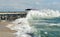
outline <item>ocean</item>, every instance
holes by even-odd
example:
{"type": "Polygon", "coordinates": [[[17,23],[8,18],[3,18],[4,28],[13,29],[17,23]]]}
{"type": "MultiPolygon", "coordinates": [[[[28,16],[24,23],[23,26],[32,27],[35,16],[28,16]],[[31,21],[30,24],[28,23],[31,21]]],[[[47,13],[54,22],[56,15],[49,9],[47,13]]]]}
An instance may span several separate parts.
{"type": "Polygon", "coordinates": [[[14,33],[13,34],[17,37],[60,37],[60,12],[56,10],[44,9],[42,10],[32,10],[28,11],[28,12],[25,18],[21,18],[17,19],[14,21],[11,22],[15,24],[11,26],[6,26],[12,30],[16,30],[18,32],[14,33]]]}

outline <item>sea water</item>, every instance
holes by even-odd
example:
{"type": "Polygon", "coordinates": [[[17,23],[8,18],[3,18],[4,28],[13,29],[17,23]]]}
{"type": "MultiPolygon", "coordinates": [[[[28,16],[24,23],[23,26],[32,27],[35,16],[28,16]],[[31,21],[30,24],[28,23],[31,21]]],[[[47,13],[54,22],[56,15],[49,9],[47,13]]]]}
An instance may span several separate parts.
{"type": "Polygon", "coordinates": [[[16,36],[17,37],[60,37],[60,12],[56,10],[56,11],[48,9],[47,10],[45,9],[43,10],[34,10],[28,11],[27,16],[25,18],[21,18],[14,20],[16,21],[11,22],[15,24],[13,26],[9,26],[10,29],[15,30],[18,32],[14,33],[16,36]]]}

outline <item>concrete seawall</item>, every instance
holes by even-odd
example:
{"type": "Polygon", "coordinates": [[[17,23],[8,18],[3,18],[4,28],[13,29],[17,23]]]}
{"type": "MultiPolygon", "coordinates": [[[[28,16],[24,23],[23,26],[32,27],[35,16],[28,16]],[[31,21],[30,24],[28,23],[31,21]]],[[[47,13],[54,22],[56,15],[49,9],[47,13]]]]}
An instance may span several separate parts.
{"type": "Polygon", "coordinates": [[[17,19],[17,18],[21,18],[26,17],[27,13],[28,12],[22,12],[24,11],[20,12],[0,12],[0,21],[3,20],[7,20],[11,21],[17,19]]]}

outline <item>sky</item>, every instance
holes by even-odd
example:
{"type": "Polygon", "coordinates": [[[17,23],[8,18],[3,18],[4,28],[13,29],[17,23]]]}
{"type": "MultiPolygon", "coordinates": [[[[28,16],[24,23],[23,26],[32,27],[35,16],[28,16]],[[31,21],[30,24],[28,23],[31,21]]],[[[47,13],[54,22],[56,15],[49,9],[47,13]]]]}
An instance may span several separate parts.
{"type": "Polygon", "coordinates": [[[27,9],[28,8],[37,9],[41,10],[39,9],[51,9],[56,10],[60,10],[60,0],[0,0],[0,11],[19,11],[27,9]]]}

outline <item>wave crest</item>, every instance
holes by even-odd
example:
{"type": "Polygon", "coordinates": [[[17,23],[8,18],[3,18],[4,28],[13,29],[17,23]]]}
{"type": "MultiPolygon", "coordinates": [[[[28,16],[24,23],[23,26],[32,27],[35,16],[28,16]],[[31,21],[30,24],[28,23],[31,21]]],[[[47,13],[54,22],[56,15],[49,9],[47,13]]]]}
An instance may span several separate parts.
{"type": "Polygon", "coordinates": [[[36,10],[32,10],[28,12],[27,17],[27,18],[31,19],[35,17],[38,18],[49,18],[60,17],[60,12],[56,10],[56,11],[48,9],[47,10],[43,9],[45,10],[39,10],[41,11],[36,10]]]}

